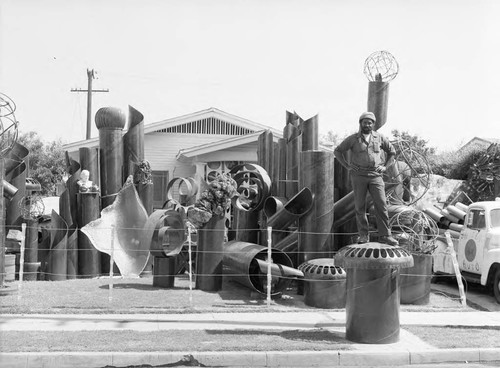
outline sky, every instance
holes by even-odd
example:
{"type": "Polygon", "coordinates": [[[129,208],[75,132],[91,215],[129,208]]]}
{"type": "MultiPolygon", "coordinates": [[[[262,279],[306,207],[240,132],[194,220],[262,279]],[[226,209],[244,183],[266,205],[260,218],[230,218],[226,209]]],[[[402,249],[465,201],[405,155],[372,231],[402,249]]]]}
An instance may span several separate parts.
{"type": "MultiPolygon", "coordinates": [[[[10,97],[16,105],[15,115],[21,131],[36,131],[46,140],[60,139],[67,143],[85,139],[87,93],[70,92],[75,88],[87,89],[87,69],[95,69],[98,78],[93,81],[93,89],[110,89],[107,93],[93,93],[93,114],[102,106],[126,107],[130,105],[142,112],[148,124],[214,107],[229,113],[278,129],[285,127],[286,111],[294,111],[306,119],[318,114],[320,133],[331,131],[342,137],[357,130],[359,115],[366,110],[368,85],[363,69],[366,58],[375,51],[389,51],[399,63],[399,74],[390,84],[387,124],[380,131],[390,136],[393,129],[419,135],[440,151],[455,150],[474,137],[500,138],[500,76],[498,69],[500,62],[500,0],[139,0],[0,0],[0,92],[10,97]]],[[[98,134],[92,117],[92,138],[98,134]]]]}

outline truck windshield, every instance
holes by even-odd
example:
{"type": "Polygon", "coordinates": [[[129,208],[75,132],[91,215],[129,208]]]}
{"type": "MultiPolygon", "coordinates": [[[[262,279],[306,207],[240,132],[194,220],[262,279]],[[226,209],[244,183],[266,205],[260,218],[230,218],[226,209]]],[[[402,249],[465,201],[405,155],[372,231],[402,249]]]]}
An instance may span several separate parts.
{"type": "Polygon", "coordinates": [[[495,228],[500,227],[500,209],[494,209],[490,211],[491,223],[491,227],[495,228]]]}
{"type": "Polygon", "coordinates": [[[486,226],[485,215],[485,211],[482,209],[471,209],[468,214],[467,225],[470,229],[476,229],[474,230],[484,229],[486,226]]]}

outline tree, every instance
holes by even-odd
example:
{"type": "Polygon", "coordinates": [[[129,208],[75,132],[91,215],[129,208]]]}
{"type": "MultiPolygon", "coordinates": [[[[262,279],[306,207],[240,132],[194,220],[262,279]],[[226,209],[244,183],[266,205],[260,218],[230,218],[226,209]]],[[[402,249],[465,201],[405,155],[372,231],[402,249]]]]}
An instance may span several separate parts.
{"type": "Polygon", "coordinates": [[[320,135],[319,139],[319,143],[322,145],[334,148],[335,147],[346,137],[340,137],[339,134],[334,132],[330,130],[330,131],[320,135]]]}
{"type": "Polygon", "coordinates": [[[403,140],[407,142],[412,149],[423,155],[427,157],[434,155],[436,151],[436,148],[428,146],[428,141],[414,134],[410,134],[409,132],[405,131],[400,131],[396,129],[391,131],[394,138],[398,140],[403,140]]]}
{"type": "Polygon", "coordinates": [[[29,150],[28,163],[28,177],[37,180],[41,186],[41,195],[55,195],[56,184],[62,181],[63,176],[66,171],[66,165],[64,152],[62,148],[62,143],[60,139],[56,141],[46,142],[41,139],[37,132],[30,131],[28,132],[20,132],[18,142],[29,150]]]}

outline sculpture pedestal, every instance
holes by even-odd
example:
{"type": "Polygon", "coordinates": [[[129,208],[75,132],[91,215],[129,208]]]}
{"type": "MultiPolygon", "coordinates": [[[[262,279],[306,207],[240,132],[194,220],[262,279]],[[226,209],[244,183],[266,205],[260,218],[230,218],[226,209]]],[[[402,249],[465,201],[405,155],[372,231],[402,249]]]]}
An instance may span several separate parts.
{"type": "Polygon", "coordinates": [[[223,259],[224,251],[223,247],[224,241],[225,218],[213,216],[203,227],[198,230],[198,238],[196,256],[196,288],[205,291],[216,291],[221,290],[222,286],[223,259]]]}
{"type": "Polygon", "coordinates": [[[173,288],[175,283],[176,261],[176,257],[153,257],[153,286],[164,288],[173,288]]]}

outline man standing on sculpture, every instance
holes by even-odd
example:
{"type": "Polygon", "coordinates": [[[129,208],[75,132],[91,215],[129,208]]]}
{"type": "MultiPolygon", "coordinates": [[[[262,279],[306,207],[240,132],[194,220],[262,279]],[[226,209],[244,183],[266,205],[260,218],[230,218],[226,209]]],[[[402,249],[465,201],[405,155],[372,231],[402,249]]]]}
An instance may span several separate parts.
{"type": "Polygon", "coordinates": [[[349,136],[335,148],[334,154],[340,164],[350,171],[355,204],[356,219],[359,236],[358,243],[369,243],[369,227],[366,212],[366,198],[367,192],[371,193],[376,213],[377,226],[379,235],[379,242],[397,246],[398,242],[392,237],[388,226],[389,222],[383,175],[389,165],[394,161],[395,149],[386,137],[372,129],[377,119],[372,112],[364,112],[359,119],[359,132],[349,136]],[[344,154],[350,150],[350,159],[348,163],[344,154]]]}

